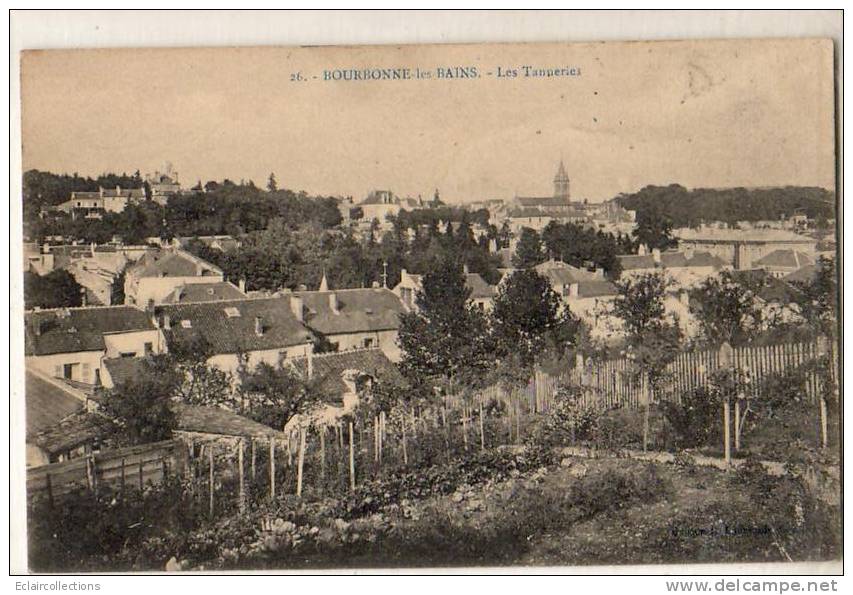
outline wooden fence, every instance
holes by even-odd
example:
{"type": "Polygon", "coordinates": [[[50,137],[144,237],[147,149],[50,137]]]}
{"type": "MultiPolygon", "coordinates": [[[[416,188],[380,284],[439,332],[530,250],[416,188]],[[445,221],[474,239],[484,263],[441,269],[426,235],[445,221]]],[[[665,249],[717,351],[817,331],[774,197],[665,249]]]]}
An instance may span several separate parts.
{"type": "Polygon", "coordinates": [[[43,496],[53,500],[81,488],[97,492],[98,488],[105,487],[122,490],[126,488],[142,489],[149,484],[159,484],[169,473],[182,473],[185,465],[185,449],[178,440],[170,440],[96,453],[68,461],[27,469],[27,490],[28,498],[43,496]]]}
{"type": "MultiPolygon", "coordinates": [[[[550,375],[537,370],[526,389],[516,392],[515,396],[526,400],[530,412],[546,412],[550,409],[559,386],[565,384],[584,387],[580,399],[588,404],[599,404],[603,407],[625,406],[635,408],[640,407],[644,401],[644,390],[641,370],[637,363],[627,358],[599,361],[590,359],[585,362],[579,358],[576,366],[558,375],[550,375]]],[[[837,364],[835,346],[829,342],[820,341],[789,343],[761,346],[745,346],[732,349],[731,365],[741,372],[745,380],[740,389],[746,398],[758,398],[761,385],[769,376],[786,373],[814,362],[823,355],[830,355],[834,365],[830,366],[831,377],[837,386],[837,364]]],[[[657,385],[647,387],[653,400],[680,400],[682,394],[708,384],[712,373],[720,368],[720,350],[714,349],[679,353],[667,367],[657,385]]],[[[823,383],[814,365],[806,371],[806,395],[815,403],[822,397],[823,383]]],[[[486,392],[487,398],[507,399],[510,395],[497,387],[486,392]]]]}

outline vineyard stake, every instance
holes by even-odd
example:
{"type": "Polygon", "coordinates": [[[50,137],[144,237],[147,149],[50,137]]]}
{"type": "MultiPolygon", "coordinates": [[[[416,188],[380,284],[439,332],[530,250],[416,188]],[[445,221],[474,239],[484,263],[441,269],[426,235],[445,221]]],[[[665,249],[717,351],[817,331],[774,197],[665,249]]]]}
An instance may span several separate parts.
{"type": "Polygon", "coordinates": [[[275,466],[275,439],[270,437],[269,456],[269,465],[270,487],[270,499],[273,500],[275,499],[275,477],[276,473],[275,466]]]}
{"type": "Polygon", "coordinates": [[[213,443],[211,443],[208,450],[209,466],[209,514],[212,519],[214,512],[214,492],[215,488],[214,481],[214,462],[213,443]]]}
{"type": "Polygon", "coordinates": [[[827,403],[824,397],[819,397],[820,409],[821,435],[821,444],[824,449],[828,447],[828,431],[827,408],[827,403]]]}
{"type": "Polygon", "coordinates": [[[484,423],[483,399],[481,395],[479,402],[479,422],[480,436],[481,450],[485,451],[484,423]]]}
{"type": "Polygon", "coordinates": [[[254,436],[251,439],[251,477],[254,483],[256,476],[256,446],[254,436]]]}
{"type": "Polygon", "coordinates": [[[141,493],[144,489],[143,466],[143,462],[144,461],[140,460],[139,465],[138,471],[139,489],[141,493]]]}
{"type": "Polygon", "coordinates": [[[408,465],[407,447],[406,426],[406,421],[404,416],[401,419],[402,447],[404,465],[408,465]]]}
{"type": "Polygon", "coordinates": [[[239,503],[241,512],[245,510],[245,496],[244,473],[244,443],[242,437],[239,442],[238,461],[239,485],[239,503]]]}
{"type": "Polygon", "coordinates": [[[124,499],[125,495],[125,476],[126,474],[125,469],[126,461],[125,457],[122,457],[121,462],[120,490],[121,498],[124,499]]]}
{"type": "Polygon", "coordinates": [[[724,448],[725,462],[727,469],[731,467],[731,444],[730,427],[731,423],[730,418],[730,402],[728,397],[726,397],[723,402],[723,414],[724,436],[724,448]]]}
{"type": "Polygon", "coordinates": [[[325,437],[326,430],[326,426],[321,426],[319,430],[320,448],[321,470],[320,468],[321,481],[325,483],[326,467],[325,437]]]}
{"type": "Polygon", "coordinates": [[[297,497],[301,497],[302,490],[303,474],[304,458],[305,452],[306,430],[304,427],[300,427],[299,436],[299,446],[297,468],[297,497]]]}
{"type": "Polygon", "coordinates": [[[737,452],[740,448],[740,424],[741,420],[740,409],[740,399],[735,399],[734,408],[734,450],[737,452]]]}
{"type": "Polygon", "coordinates": [[[350,488],[353,493],[355,490],[355,477],[354,454],[353,429],[353,423],[351,420],[349,423],[349,460],[350,482],[350,488]]]}

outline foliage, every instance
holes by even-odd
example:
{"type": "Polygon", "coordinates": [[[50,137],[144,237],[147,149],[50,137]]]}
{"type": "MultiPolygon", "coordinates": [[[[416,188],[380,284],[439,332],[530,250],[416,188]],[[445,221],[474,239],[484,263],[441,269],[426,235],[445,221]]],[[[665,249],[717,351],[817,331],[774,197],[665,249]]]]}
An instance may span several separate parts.
{"type": "Polygon", "coordinates": [[[722,426],[721,418],[722,414],[722,404],[720,392],[708,387],[701,386],[687,392],[681,396],[680,403],[666,401],[661,403],[666,421],[674,441],[674,446],[679,449],[703,446],[717,446],[721,444],[722,426]]]}
{"type": "Polygon", "coordinates": [[[817,332],[831,338],[837,336],[838,306],[838,285],[836,268],[834,259],[821,257],[816,264],[816,273],[814,278],[807,282],[794,283],[801,292],[797,297],[797,303],[804,318],[811,327],[817,332]]]}
{"type": "Polygon", "coordinates": [[[541,236],[537,231],[526,227],[521,230],[521,232],[515,253],[512,256],[512,263],[515,268],[530,268],[545,261],[546,257],[541,236]]]}
{"type": "Polygon", "coordinates": [[[489,346],[485,316],[469,302],[470,290],[466,285],[461,266],[449,259],[423,277],[422,289],[418,291],[415,298],[417,310],[402,314],[397,342],[403,351],[401,370],[408,378],[422,382],[430,381],[449,389],[474,383],[488,367],[491,350],[489,346]]]}
{"type": "Polygon", "coordinates": [[[611,234],[606,234],[600,230],[595,230],[588,227],[572,223],[560,223],[552,220],[545,228],[542,233],[542,239],[546,253],[551,258],[562,261],[579,268],[588,268],[592,266],[603,269],[610,279],[617,279],[621,272],[621,265],[617,255],[623,252],[616,237],[611,234]]]}
{"type": "Polygon", "coordinates": [[[171,402],[180,378],[176,372],[170,372],[169,365],[159,366],[152,364],[151,373],[146,373],[137,378],[131,378],[106,391],[98,409],[111,423],[114,429],[112,438],[118,445],[135,445],[169,439],[177,425],[177,418],[171,406],[171,402]]]}
{"type": "Polygon", "coordinates": [[[180,401],[192,405],[224,407],[230,409],[236,409],[238,405],[235,393],[233,375],[207,362],[215,351],[206,339],[198,338],[185,343],[174,345],[169,353],[153,359],[160,367],[178,375],[179,381],[176,385],[173,397],[180,401]]]}
{"type": "Polygon", "coordinates": [[[265,362],[260,362],[250,371],[244,364],[239,371],[241,392],[244,405],[243,413],[253,420],[280,430],[293,416],[309,412],[321,402],[322,395],[318,389],[316,380],[304,379],[288,366],[283,365],[273,366],[265,362]]]}
{"type": "Polygon", "coordinates": [[[575,343],[579,322],[566,307],[561,307],[561,298],[551,287],[547,279],[531,269],[515,271],[500,285],[490,318],[497,355],[503,357],[513,353],[522,365],[529,368],[546,349],[559,354],[563,353],[567,347],[575,343]]]}
{"type": "Polygon", "coordinates": [[[26,309],[41,308],[53,308],[76,307],[81,305],[83,288],[69,272],[63,269],[57,269],[43,276],[28,271],[24,272],[24,301],[26,309]]]}
{"type": "Polygon", "coordinates": [[[662,214],[676,227],[695,227],[703,222],[720,221],[733,225],[740,221],[777,221],[801,212],[810,218],[835,218],[835,193],[822,188],[789,186],[770,188],[729,188],[725,189],[699,188],[691,190],[676,184],[665,186],[647,186],[635,193],[622,195],[616,201],[624,208],[637,211],[637,221],[658,217],[662,214]]]}
{"type": "Polygon", "coordinates": [[[700,285],[690,292],[691,303],[690,310],[698,322],[701,334],[705,341],[712,345],[718,345],[726,341],[735,347],[749,342],[761,329],[764,305],[756,298],[760,287],[752,287],[738,281],[731,271],[723,271],[717,276],[708,277],[700,285]]]}
{"type": "Polygon", "coordinates": [[[110,305],[120,305],[125,303],[125,293],[124,288],[126,277],[127,266],[125,266],[114,278],[111,284],[110,291],[110,305]]]}

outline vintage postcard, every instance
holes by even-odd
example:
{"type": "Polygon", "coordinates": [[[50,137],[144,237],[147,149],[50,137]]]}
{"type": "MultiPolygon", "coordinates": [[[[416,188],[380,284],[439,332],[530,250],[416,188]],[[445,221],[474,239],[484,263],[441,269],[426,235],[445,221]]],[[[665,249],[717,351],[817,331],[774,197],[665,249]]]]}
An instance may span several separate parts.
{"type": "Polygon", "coordinates": [[[829,39],[315,47],[29,50],[21,54],[22,207],[24,314],[20,409],[25,410],[25,487],[28,568],[35,573],[511,568],[519,570],[706,564],[774,563],[839,572],[841,562],[838,233],[834,45],[829,39]]]}

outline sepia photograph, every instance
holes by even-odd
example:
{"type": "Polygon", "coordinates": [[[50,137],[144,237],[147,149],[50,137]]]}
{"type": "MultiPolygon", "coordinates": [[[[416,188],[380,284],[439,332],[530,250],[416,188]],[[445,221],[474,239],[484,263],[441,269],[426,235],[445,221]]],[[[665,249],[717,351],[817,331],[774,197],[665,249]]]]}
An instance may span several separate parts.
{"type": "Polygon", "coordinates": [[[770,563],[842,572],[840,237],[836,42],[830,38],[761,39],[212,47],[27,48],[20,55],[20,171],[20,220],[13,219],[21,254],[11,264],[24,303],[10,324],[22,336],[23,359],[10,361],[14,400],[24,413],[10,449],[25,471],[11,486],[26,503],[26,570],[31,573],[171,573],[393,570],[444,572],[466,569],[606,568],[770,563]]]}

